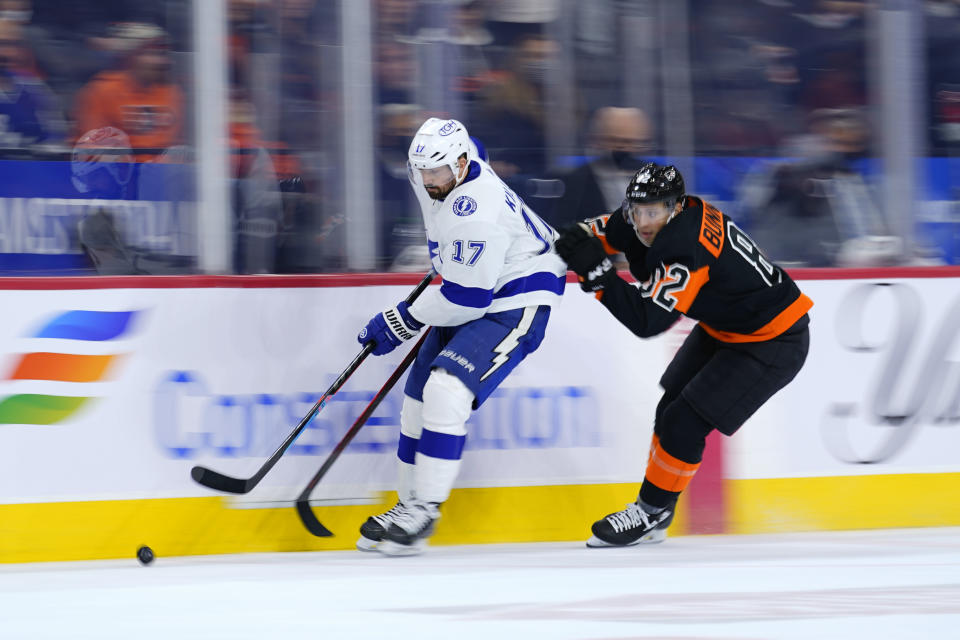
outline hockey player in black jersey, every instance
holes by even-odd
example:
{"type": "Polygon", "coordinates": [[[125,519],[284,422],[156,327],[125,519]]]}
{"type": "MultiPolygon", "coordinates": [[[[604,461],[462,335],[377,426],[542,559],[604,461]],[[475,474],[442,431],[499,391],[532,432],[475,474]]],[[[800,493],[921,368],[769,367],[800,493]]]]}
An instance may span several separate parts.
{"type": "Polygon", "coordinates": [[[592,292],[617,319],[639,337],[651,337],[666,331],[682,314],[698,321],[660,379],[664,392],[656,410],[654,431],[643,482],[635,503],[594,523],[588,547],[619,546],[663,541],[678,499],[700,465],[707,435],[715,429],[730,437],[773,395],[792,380],[805,362],[809,344],[809,299],[783,270],[769,260],[730,218],[702,199],[686,194],[682,176],[675,167],[647,163],[631,179],[623,205],[612,213],[565,228],[555,246],[558,253],[580,278],[582,290],[592,292]],[[631,284],[619,277],[608,256],[623,251],[637,283],[631,284]]]}

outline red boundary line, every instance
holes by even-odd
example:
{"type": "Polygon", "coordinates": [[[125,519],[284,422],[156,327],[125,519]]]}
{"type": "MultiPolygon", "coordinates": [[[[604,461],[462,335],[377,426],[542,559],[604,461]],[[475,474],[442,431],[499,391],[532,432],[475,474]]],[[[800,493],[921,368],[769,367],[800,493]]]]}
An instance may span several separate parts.
{"type": "Polygon", "coordinates": [[[349,287],[416,284],[423,278],[423,274],[413,273],[370,273],[338,274],[292,275],[200,275],[166,276],[85,276],[63,277],[0,277],[0,290],[64,290],[101,289],[159,289],[182,288],[294,288],[349,287]]]}
{"type": "MultiPolygon", "coordinates": [[[[332,274],[288,275],[194,275],[172,276],[84,276],[62,277],[0,277],[0,290],[71,290],[94,289],[156,289],[179,288],[309,288],[393,285],[409,285],[418,283],[423,275],[419,273],[338,273],[332,274]]],[[[923,267],[790,269],[789,274],[796,280],[892,279],[915,278],[960,278],[960,266],[923,267]]],[[[567,282],[576,282],[575,274],[567,273],[567,282]]],[[[632,279],[627,272],[621,272],[622,276],[632,279]]]]}
{"type": "Polygon", "coordinates": [[[943,278],[960,277],[960,266],[915,266],[913,267],[842,268],[800,268],[787,270],[791,277],[797,280],[829,280],[852,279],[898,279],[921,278],[943,278]]]}

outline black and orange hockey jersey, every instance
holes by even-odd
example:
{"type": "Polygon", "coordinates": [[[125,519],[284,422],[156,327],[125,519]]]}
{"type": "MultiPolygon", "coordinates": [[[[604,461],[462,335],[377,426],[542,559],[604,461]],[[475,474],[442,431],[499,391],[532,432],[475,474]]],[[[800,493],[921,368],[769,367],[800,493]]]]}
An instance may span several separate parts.
{"type": "Polygon", "coordinates": [[[708,203],[694,196],[686,196],[681,210],[659,231],[649,249],[641,243],[619,209],[612,214],[588,221],[609,252],[623,251],[638,282],[633,285],[617,277],[597,295],[601,301],[621,323],[641,338],[656,335],[670,328],[680,313],[697,321],[708,334],[723,342],[757,342],[775,338],[803,318],[813,303],[781,268],[768,260],[750,238],[730,218],[708,203]]]}

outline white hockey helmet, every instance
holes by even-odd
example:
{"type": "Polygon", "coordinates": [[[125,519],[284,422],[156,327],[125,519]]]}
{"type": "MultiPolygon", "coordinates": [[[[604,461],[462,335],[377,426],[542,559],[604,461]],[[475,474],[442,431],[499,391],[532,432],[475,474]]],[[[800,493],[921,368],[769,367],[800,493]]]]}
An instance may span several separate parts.
{"type": "Polygon", "coordinates": [[[451,119],[429,118],[420,128],[415,135],[408,151],[408,158],[411,168],[417,170],[427,170],[446,166],[450,168],[455,179],[459,174],[458,158],[466,153],[468,164],[473,158],[474,148],[465,126],[457,120],[451,119]]]}

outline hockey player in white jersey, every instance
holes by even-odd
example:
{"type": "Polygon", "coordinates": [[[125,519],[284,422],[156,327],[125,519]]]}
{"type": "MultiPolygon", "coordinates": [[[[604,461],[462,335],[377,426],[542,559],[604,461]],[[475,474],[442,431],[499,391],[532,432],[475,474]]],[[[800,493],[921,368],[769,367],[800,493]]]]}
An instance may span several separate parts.
{"type": "Polygon", "coordinates": [[[463,123],[431,117],[419,128],[408,151],[408,174],[422,210],[433,265],[442,278],[442,286],[430,288],[408,307],[404,301],[374,316],[358,336],[359,343],[375,342],[374,355],[383,355],[416,335],[426,325],[433,326],[412,367],[405,386],[398,451],[398,503],[386,513],[371,517],[362,525],[357,547],[363,550],[375,549],[389,555],[408,555],[422,551],[440,515],[440,506],[447,500],[459,470],[470,410],[476,410],[509,373],[541,343],[552,305],[559,304],[565,284],[566,265],[552,249],[556,232],[529,209],[478,155],[463,123]]]}

